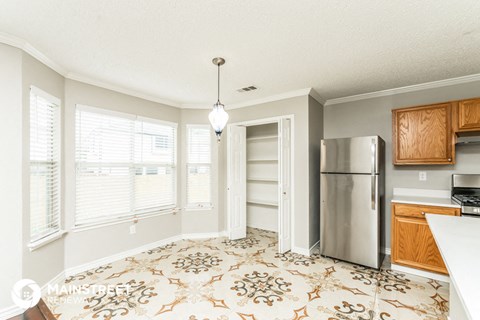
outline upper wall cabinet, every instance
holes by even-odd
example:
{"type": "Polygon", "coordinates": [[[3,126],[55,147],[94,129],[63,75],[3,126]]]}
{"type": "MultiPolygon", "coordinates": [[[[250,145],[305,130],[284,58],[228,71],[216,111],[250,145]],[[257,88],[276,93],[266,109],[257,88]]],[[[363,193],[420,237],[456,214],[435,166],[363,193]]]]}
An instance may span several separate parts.
{"type": "Polygon", "coordinates": [[[472,99],[459,101],[456,107],[456,131],[461,132],[480,131],[480,98],[476,99],[472,99]]]}
{"type": "Polygon", "coordinates": [[[452,127],[452,103],[445,103],[425,106],[397,109],[393,110],[393,130],[392,145],[393,151],[393,164],[398,165],[435,164],[454,164],[455,139],[452,127]]]}

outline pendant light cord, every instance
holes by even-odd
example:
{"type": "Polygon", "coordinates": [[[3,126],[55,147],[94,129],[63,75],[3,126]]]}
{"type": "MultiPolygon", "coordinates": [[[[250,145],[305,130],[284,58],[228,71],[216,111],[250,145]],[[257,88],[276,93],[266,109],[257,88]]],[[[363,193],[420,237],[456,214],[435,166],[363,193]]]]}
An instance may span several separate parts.
{"type": "Polygon", "coordinates": [[[218,69],[217,78],[217,84],[218,88],[217,95],[217,103],[220,103],[219,97],[220,95],[220,64],[217,64],[218,69]]]}

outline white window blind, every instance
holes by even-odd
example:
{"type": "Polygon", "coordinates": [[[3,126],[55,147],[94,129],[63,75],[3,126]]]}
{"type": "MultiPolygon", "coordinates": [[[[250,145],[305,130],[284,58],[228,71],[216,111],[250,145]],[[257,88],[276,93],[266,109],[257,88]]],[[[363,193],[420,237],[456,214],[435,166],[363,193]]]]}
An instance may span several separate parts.
{"type": "Polygon", "coordinates": [[[58,99],[51,97],[47,94],[36,88],[32,87],[30,91],[30,202],[30,242],[34,242],[54,233],[60,230],[60,169],[60,103],[58,99]]]}
{"type": "Polygon", "coordinates": [[[175,172],[176,154],[176,124],[169,124],[161,123],[153,119],[142,118],[125,114],[116,113],[96,108],[77,106],[76,117],[76,211],[75,225],[85,225],[106,222],[127,217],[156,212],[176,206],[176,176],[175,172]]]}
{"type": "Polygon", "coordinates": [[[210,126],[206,125],[187,125],[187,191],[187,207],[207,207],[211,206],[211,137],[210,126]]]}

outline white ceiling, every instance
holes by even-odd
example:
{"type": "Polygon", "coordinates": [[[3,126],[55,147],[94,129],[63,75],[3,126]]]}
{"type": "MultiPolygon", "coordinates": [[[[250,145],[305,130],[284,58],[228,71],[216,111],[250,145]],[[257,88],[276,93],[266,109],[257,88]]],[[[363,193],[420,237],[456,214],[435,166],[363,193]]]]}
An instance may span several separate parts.
{"type": "Polygon", "coordinates": [[[396,1],[374,0],[339,1],[315,0],[245,0],[239,1],[181,0],[41,0],[0,0],[0,31],[22,38],[72,74],[80,75],[168,100],[184,106],[210,106],[216,99],[216,70],[210,59],[220,55],[228,61],[222,69],[222,90],[221,99],[226,105],[312,87],[325,99],[335,98],[473,74],[480,73],[480,0],[410,0],[396,1]],[[257,92],[237,93],[236,89],[254,84],[260,88],[257,92]]]}

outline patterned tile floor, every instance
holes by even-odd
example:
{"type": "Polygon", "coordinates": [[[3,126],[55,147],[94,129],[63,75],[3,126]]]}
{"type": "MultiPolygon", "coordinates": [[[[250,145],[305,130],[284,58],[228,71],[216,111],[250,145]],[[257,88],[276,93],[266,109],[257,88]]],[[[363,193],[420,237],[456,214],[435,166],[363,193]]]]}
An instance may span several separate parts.
{"type": "Polygon", "coordinates": [[[68,278],[64,283],[74,285],[127,284],[131,287],[128,294],[95,293],[88,295],[63,293],[57,296],[43,297],[58,319],[131,319],[240,320],[307,319],[414,320],[419,319],[428,320],[445,319],[448,312],[448,284],[424,278],[403,274],[389,270],[387,260],[380,271],[322,257],[315,253],[311,258],[296,254],[277,254],[276,233],[254,229],[249,229],[247,238],[236,241],[220,238],[201,240],[185,240],[151,250],[68,278]]]}

